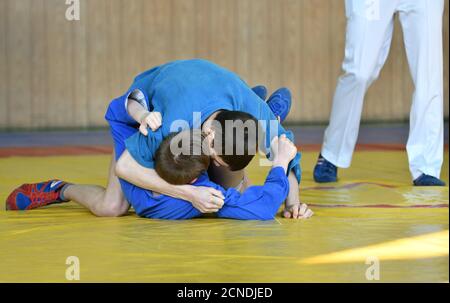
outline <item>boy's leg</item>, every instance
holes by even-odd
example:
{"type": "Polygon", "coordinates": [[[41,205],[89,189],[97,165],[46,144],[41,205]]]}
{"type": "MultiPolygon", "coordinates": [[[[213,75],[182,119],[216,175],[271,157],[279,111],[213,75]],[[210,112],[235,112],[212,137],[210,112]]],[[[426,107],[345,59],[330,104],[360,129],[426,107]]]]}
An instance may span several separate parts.
{"type": "Polygon", "coordinates": [[[359,131],[359,127],[364,97],[369,86],[378,76],[379,72],[384,64],[388,54],[392,37],[396,1],[384,0],[379,2],[379,14],[372,16],[369,12],[365,1],[346,1],[347,21],[345,59],[343,65],[345,74],[339,78],[333,101],[329,125],[325,132],[322,154],[324,158],[336,166],[341,167],[349,167],[359,131]]]}
{"type": "Polygon", "coordinates": [[[112,101],[108,107],[105,118],[110,125],[110,129],[114,144],[114,149],[109,170],[108,183],[106,189],[100,186],[92,185],[69,185],[63,192],[64,198],[74,201],[88,208],[93,213],[98,216],[120,216],[126,214],[130,206],[124,196],[119,179],[115,173],[115,169],[116,159],[122,154],[125,149],[125,140],[136,132],[135,122],[130,118],[126,112],[125,105],[125,95],[112,101]]]}
{"type": "Polygon", "coordinates": [[[24,184],[13,191],[8,197],[6,201],[6,210],[28,210],[45,206],[52,204],[67,202],[71,200],[83,205],[96,215],[101,216],[119,216],[125,214],[129,207],[127,202],[124,200],[123,195],[114,172],[115,161],[113,157],[110,169],[107,189],[103,187],[94,185],[77,185],[64,182],[61,180],[53,180],[30,184],[24,184]]]}
{"type": "Polygon", "coordinates": [[[95,185],[83,185],[71,184],[66,186],[63,193],[65,199],[73,201],[88,208],[92,213],[98,216],[114,217],[126,214],[130,206],[124,197],[118,178],[115,173],[115,153],[113,153],[109,169],[108,183],[106,188],[95,185]]]}
{"type": "Polygon", "coordinates": [[[410,132],[407,145],[407,149],[410,166],[410,170],[414,180],[425,174],[439,179],[443,161],[444,143],[443,98],[443,55],[442,32],[442,20],[444,5],[444,0],[435,0],[433,1],[404,1],[404,8],[400,7],[400,19],[404,33],[404,42],[410,69],[415,86],[410,117],[410,132]]]}
{"type": "Polygon", "coordinates": [[[30,209],[44,206],[55,203],[67,202],[71,200],[80,204],[88,208],[94,214],[100,216],[119,216],[125,214],[129,208],[129,204],[125,199],[118,178],[115,173],[116,156],[121,154],[125,148],[124,140],[135,133],[136,129],[133,126],[126,124],[134,122],[127,116],[124,104],[124,98],[122,97],[111,102],[106,115],[106,119],[110,122],[112,135],[114,140],[115,150],[113,154],[109,170],[108,184],[106,188],[95,185],[83,185],[67,184],[59,180],[54,180],[54,182],[44,182],[33,184],[25,184],[18,188],[9,195],[6,202],[6,208],[11,210],[22,209],[30,209]]]}

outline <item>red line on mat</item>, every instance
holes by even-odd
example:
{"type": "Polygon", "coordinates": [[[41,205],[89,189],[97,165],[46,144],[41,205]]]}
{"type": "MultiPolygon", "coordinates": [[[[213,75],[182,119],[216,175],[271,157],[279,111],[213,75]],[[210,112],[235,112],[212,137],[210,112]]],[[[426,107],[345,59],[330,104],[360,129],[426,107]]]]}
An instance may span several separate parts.
{"type": "Polygon", "coordinates": [[[108,154],[112,153],[112,146],[53,146],[51,147],[16,147],[0,148],[0,157],[23,156],[37,157],[52,156],[77,155],[85,155],[108,154]]]}
{"type": "MultiPolygon", "coordinates": [[[[54,146],[32,147],[10,147],[0,148],[0,157],[23,156],[37,157],[65,155],[85,155],[106,154],[110,154],[112,151],[112,146],[96,145],[91,146],[79,145],[73,146],[54,146]]],[[[402,144],[358,144],[355,150],[362,151],[404,151],[406,147],[402,144]]],[[[320,144],[301,144],[297,146],[300,151],[318,151],[322,148],[320,144]]],[[[448,150],[448,144],[444,147],[448,150]]]]}

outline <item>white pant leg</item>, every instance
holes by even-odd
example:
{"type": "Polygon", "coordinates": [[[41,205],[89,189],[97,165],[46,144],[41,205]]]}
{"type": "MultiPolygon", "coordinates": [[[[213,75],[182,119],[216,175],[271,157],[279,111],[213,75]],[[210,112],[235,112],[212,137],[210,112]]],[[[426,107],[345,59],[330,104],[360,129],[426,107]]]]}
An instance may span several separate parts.
{"type": "Polygon", "coordinates": [[[334,97],[329,125],[325,132],[322,154],[327,160],[339,167],[349,167],[358,135],[364,97],[369,86],[377,77],[388,55],[392,38],[395,11],[398,0],[388,0],[372,1],[379,5],[379,16],[373,16],[368,13],[367,1],[361,0],[346,0],[347,22],[345,57],[343,65],[344,74],[339,78],[334,97]]]}
{"type": "Polygon", "coordinates": [[[415,87],[410,116],[410,132],[407,145],[407,149],[411,173],[414,180],[423,173],[439,178],[443,161],[444,145],[443,83],[443,59],[442,26],[444,0],[402,0],[399,9],[400,19],[404,34],[404,41],[411,73],[415,87]]]}

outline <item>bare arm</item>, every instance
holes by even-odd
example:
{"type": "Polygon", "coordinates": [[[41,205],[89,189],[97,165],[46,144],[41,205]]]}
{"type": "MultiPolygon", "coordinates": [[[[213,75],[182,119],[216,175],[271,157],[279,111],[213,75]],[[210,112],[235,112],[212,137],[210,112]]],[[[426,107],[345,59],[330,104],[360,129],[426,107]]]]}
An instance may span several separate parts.
{"type": "Polygon", "coordinates": [[[288,176],[288,179],[290,187],[289,193],[285,204],[285,208],[283,212],[284,217],[288,218],[299,219],[305,219],[310,217],[314,214],[305,203],[301,203],[299,196],[299,186],[297,178],[292,170],[291,170],[288,176]]]}
{"type": "Polygon", "coordinates": [[[143,135],[148,136],[148,127],[155,131],[161,126],[162,122],[162,118],[161,113],[157,112],[150,112],[145,109],[140,103],[132,99],[128,99],[128,103],[127,110],[129,114],[134,120],[140,124],[139,130],[143,135]]]}
{"type": "MultiPolygon", "coordinates": [[[[299,186],[297,178],[293,170],[290,170],[288,175],[289,191],[283,215],[287,218],[304,219],[311,217],[313,213],[306,204],[301,204],[299,197],[299,186]]],[[[287,140],[286,135],[281,135],[279,140],[275,139],[271,142],[271,149],[274,154],[273,166],[281,166],[287,173],[289,163],[297,155],[297,149],[293,143],[288,138],[287,140]]]]}
{"type": "Polygon", "coordinates": [[[187,200],[190,198],[187,194],[187,185],[175,186],[168,183],[161,178],[159,176],[154,169],[146,168],[137,163],[129,153],[128,151],[124,151],[124,152],[117,162],[116,167],[116,174],[121,178],[139,187],[143,188],[176,198],[187,200]]]}
{"type": "Polygon", "coordinates": [[[128,99],[127,108],[127,110],[129,114],[136,122],[141,123],[143,116],[149,113],[141,104],[136,101],[132,99],[128,99]]]}
{"type": "MultiPolygon", "coordinates": [[[[288,175],[289,187],[289,193],[286,201],[286,205],[283,214],[285,218],[302,219],[306,219],[312,216],[313,212],[309,209],[307,205],[300,202],[299,193],[299,187],[297,179],[293,170],[291,170],[288,175]]],[[[273,166],[279,166],[283,168],[286,174],[288,170],[289,162],[297,155],[297,149],[293,143],[284,135],[281,135],[279,139],[274,138],[271,143],[271,149],[274,154],[273,166]]]]}
{"type": "Polygon", "coordinates": [[[298,202],[299,200],[299,185],[296,177],[293,171],[290,171],[288,178],[290,186],[290,189],[289,194],[287,200],[289,201],[293,201],[298,202]]]}
{"type": "Polygon", "coordinates": [[[125,151],[118,160],[116,166],[116,172],[117,176],[139,187],[160,193],[169,196],[191,202],[193,206],[203,213],[217,212],[222,207],[224,202],[224,198],[221,192],[215,189],[206,187],[201,187],[189,185],[173,185],[168,183],[159,176],[154,169],[145,168],[135,161],[128,151],[125,151]]]}

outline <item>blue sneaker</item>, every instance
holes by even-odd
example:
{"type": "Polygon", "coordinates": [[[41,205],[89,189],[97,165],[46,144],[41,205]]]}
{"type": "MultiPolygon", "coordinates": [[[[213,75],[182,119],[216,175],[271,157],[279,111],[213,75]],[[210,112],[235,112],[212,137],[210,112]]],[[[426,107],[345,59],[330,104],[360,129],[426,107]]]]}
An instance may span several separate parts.
{"type": "Polygon", "coordinates": [[[283,122],[287,117],[289,113],[291,106],[292,102],[291,101],[292,98],[289,89],[285,88],[281,88],[277,90],[271,95],[267,101],[268,106],[269,106],[276,117],[280,117],[280,122],[283,122]]]}
{"type": "Polygon", "coordinates": [[[435,177],[429,175],[423,174],[413,181],[415,187],[416,186],[444,186],[447,184],[441,180],[435,177]]]}
{"type": "Polygon", "coordinates": [[[314,179],[317,183],[321,183],[336,182],[337,180],[337,168],[335,165],[328,161],[320,154],[316,165],[314,169],[314,179]]]}
{"type": "Polygon", "coordinates": [[[264,86],[261,85],[257,86],[252,88],[252,89],[254,93],[258,95],[261,99],[265,101],[267,97],[267,88],[264,86]]]}

